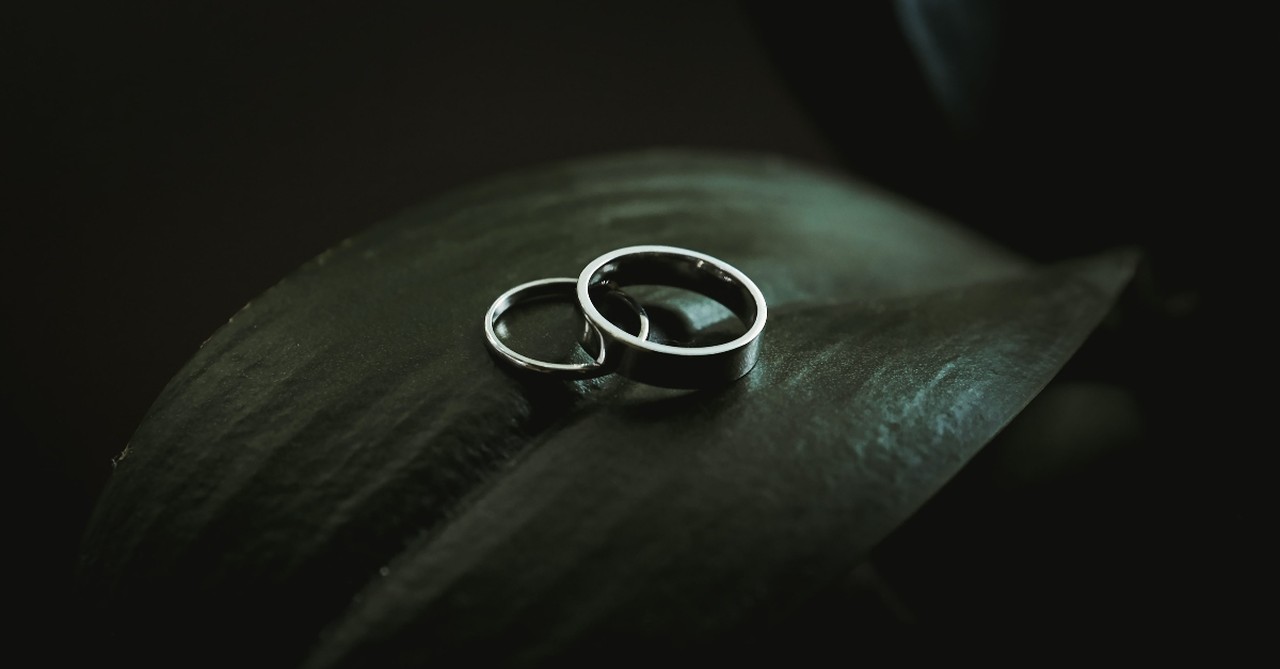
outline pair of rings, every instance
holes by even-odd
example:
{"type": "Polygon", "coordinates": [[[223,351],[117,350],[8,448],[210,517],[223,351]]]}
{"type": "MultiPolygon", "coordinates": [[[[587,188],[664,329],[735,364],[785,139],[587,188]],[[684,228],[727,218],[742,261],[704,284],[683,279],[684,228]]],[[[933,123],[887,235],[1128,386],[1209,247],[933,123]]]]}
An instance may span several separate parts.
{"type": "Polygon", "coordinates": [[[588,379],[614,372],[649,385],[687,389],[704,388],[733,381],[747,374],[757,362],[767,311],[763,294],[745,274],[724,262],[702,253],[670,246],[645,245],[617,249],[592,260],[576,278],[549,278],[518,285],[497,297],[483,320],[487,345],[502,360],[518,369],[572,379],[588,379]],[[677,346],[649,340],[649,321],[642,306],[622,289],[640,285],[668,286],[690,290],[713,299],[735,314],[746,327],[745,333],[730,341],[710,346],[677,346]],[[585,363],[556,363],[537,360],[514,351],[498,338],[494,325],[509,308],[526,301],[556,296],[574,296],[584,322],[581,345],[594,359],[585,363]],[[615,324],[602,313],[597,302],[611,297],[620,298],[639,318],[635,334],[615,324]]]}

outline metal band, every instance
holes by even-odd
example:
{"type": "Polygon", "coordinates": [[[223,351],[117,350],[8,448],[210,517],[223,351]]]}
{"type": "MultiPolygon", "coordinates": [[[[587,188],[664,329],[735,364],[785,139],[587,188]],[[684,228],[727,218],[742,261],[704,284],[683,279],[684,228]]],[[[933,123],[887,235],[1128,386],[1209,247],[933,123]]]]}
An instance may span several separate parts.
{"type": "Polygon", "coordinates": [[[641,382],[671,388],[702,388],[726,383],[742,377],[756,365],[767,310],[763,294],[747,276],[727,263],[705,254],[670,246],[645,245],[622,248],[602,255],[587,265],[577,279],[576,290],[579,305],[587,322],[596,328],[604,343],[605,355],[614,371],[641,382]],[[716,300],[738,316],[747,327],[747,332],[732,341],[707,347],[679,347],[648,341],[648,337],[633,335],[606,319],[592,300],[602,289],[619,289],[631,285],[660,285],[688,289],[716,300]]]}
{"type": "MultiPolygon", "coordinates": [[[[486,314],[484,324],[486,342],[491,350],[503,361],[523,370],[574,379],[588,379],[612,373],[614,365],[608,359],[608,351],[597,328],[585,321],[582,342],[584,348],[595,351],[593,361],[586,363],[555,363],[543,361],[518,353],[501,341],[495,330],[495,325],[504,313],[513,306],[537,299],[552,297],[573,298],[576,280],[571,278],[549,278],[529,282],[511,288],[496,299],[486,314]]],[[[614,291],[617,297],[629,304],[638,318],[638,337],[647,338],[649,331],[649,320],[642,307],[630,297],[620,291],[614,291]]]]}

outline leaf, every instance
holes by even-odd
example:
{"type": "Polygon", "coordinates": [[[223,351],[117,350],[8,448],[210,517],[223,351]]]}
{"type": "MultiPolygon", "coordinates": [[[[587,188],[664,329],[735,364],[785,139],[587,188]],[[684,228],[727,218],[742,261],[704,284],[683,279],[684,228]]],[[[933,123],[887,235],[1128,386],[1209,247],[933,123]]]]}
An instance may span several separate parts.
{"type": "Polygon", "coordinates": [[[722,648],[772,626],[857,565],[871,547],[920,506],[1043,387],[1105,314],[1132,271],[1135,256],[1122,251],[1052,267],[1034,267],[956,226],[849,179],[762,156],[655,151],[551,165],[449,194],[342,243],[269,290],[220,329],[166,387],[138,429],[97,508],[84,542],[81,582],[117,642],[145,629],[151,641],[129,647],[141,659],[170,647],[201,649],[195,661],[215,663],[248,654],[272,666],[386,666],[462,657],[479,662],[555,662],[639,642],[647,649],[722,648]],[[756,280],[771,305],[761,361],[748,378],[721,389],[692,393],[658,390],[612,378],[593,383],[532,384],[505,372],[482,344],[481,318],[493,298],[516,282],[571,274],[604,251],[643,242],[697,249],[730,262],[756,280]]]}

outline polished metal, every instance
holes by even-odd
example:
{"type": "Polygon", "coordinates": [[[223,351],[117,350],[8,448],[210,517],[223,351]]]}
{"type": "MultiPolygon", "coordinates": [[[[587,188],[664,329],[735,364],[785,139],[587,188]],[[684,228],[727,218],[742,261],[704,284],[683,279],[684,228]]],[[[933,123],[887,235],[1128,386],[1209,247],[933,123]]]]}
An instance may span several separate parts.
{"type": "MultiPolygon", "coordinates": [[[[585,321],[582,342],[583,348],[593,353],[594,360],[586,363],[556,363],[539,360],[517,352],[509,347],[498,337],[495,327],[502,315],[515,305],[538,299],[553,297],[573,298],[576,278],[548,278],[520,284],[503,293],[493,303],[486,314],[484,324],[486,342],[491,350],[504,361],[522,370],[573,379],[588,379],[611,373],[613,369],[607,358],[607,351],[598,328],[585,321]]],[[[611,293],[631,307],[638,319],[637,337],[647,338],[649,331],[649,320],[642,307],[629,296],[619,290],[611,293]]]]}
{"type": "Polygon", "coordinates": [[[614,371],[637,381],[664,387],[689,389],[710,387],[739,379],[750,371],[757,362],[767,311],[764,295],[747,276],[727,263],[705,254],[671,246],[645,245],[617,249],[595,259],[584,268],[576,282],[577,299],[587,322],[596,328],[604,343],[604,357],[614,371]],[[716,300],[740,318],[747,329],[745,333],[729,342],[703,347],[681,347],[650,341],[648,337],[631,334],[605,317],[594,302],[605,291],[622,289],[636,285],[662,285],[691,290],[716,300]]]}

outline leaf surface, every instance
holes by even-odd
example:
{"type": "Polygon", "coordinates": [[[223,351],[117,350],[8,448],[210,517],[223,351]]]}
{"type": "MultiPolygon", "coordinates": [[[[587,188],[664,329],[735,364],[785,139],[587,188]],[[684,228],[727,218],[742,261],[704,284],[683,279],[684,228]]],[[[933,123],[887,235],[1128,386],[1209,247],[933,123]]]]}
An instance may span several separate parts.
{"type": "Polygon", "coordinates": [[[653,648],[705,646],[766,629],[855,566],[871,547],[921,505],[1045,385],[1106,313],[1133,270],[1134,255],[1119,252],[1038,268],[931,214],[849,179],[762,156],[654,151],[551,165],[448,194],[344,241],[266,292],[219,330],[167,386],[138,430],[99,504],[85,540],[81,576],[91,603],[117,623],[117,640],[139,625],[214,662],[250,652],[274,665],[383,666],[461,657],[493,662],[562,660],[636,641],[653,648]],[[756,280],[771,307],[761,360],[749,377],[721,389],[690,393],[652,389],[612,377],[585,383],[533,383],[506,373],[482,344],[481,319],[491,300],[516,282],[570,275],[604,251],[635,244],[667,244],[699,250],[728,261],[756,280]]]}

